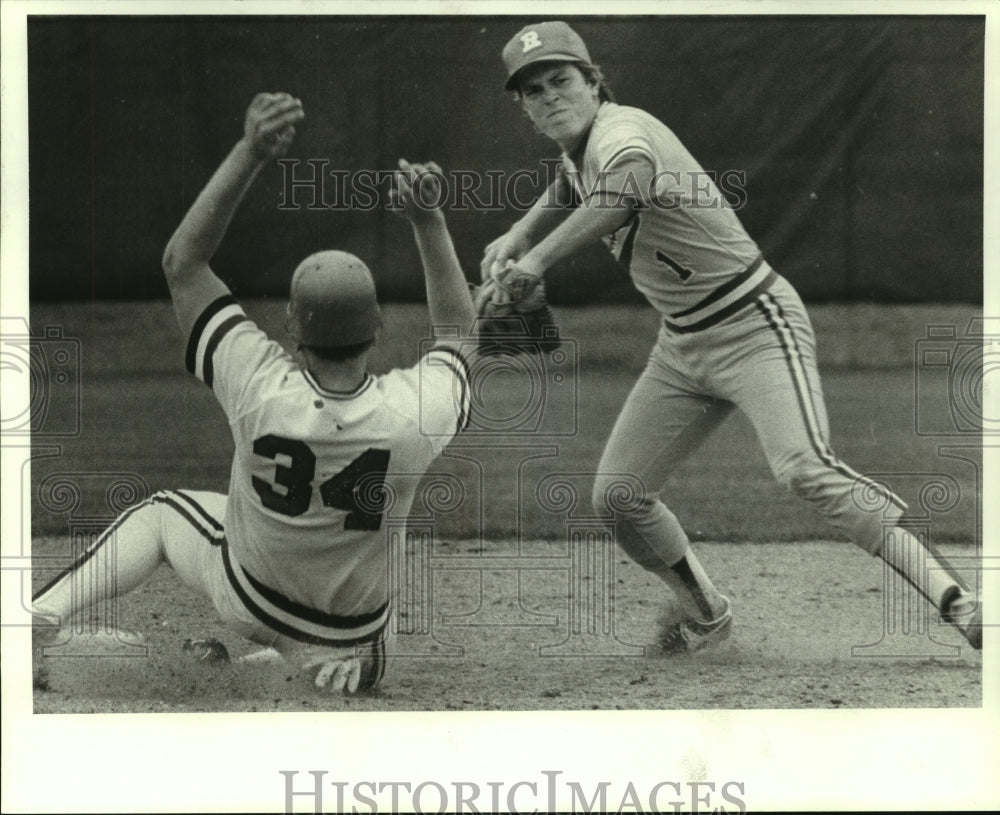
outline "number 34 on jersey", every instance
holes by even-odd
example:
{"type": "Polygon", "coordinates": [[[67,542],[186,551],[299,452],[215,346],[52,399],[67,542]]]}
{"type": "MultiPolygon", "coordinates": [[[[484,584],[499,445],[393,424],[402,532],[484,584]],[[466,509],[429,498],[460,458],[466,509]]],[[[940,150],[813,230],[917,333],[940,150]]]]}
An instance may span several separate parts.
{"type": "Polygon", "coordinates": [[[363,530],[374,531],[381,528],[385,499],[384,484],[390,461],[390,450],[369,447],[343,469],[320,484],[315,497],[312,485],[316,468],[316,456],[305,441],[269,434],[254,440],[253,453],[275,461],[274,485],[254,474],[251,479],[254,489],[265,507],[281,514],[293,517],[304,514],[316,498],[326,507],[346,511],[343,530],[363,530]],[[285,492],[279,492],[275,485],[281,485],[285,492]],[[278,459],[283,457],[287,463],[278,463],[278,459]]]}

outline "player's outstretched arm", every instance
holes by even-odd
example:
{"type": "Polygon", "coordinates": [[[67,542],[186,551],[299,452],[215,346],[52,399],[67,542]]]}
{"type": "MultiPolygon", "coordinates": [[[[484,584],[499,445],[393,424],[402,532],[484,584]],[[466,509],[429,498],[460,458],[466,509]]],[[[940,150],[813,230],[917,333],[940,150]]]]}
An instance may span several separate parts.
{"type": "Polygon", "coordinates": [[[481,280],[485,280],[497,274],[506,267],[509,261],[517,261],[531,250],[538,240],[564,221],[572,213],[571,192],[564,176],[560,175],[546,190],[522,218],[513,224],[508,231],[487,245],[480,267],[481,280]]]}
{"type": "MultiPolygon", "coordinates": [[[[458,326],[460,337],[469,336],[476,315],[467,281],[459,263],[441,206],[441,170],[435,163],[413,164],[401,158],[392,191],[392,204],[395,211],[410,221],[421,258],[425,276],[428,306],[432,323],[436,326],[458,326]]],[[[444,339],[441,343],[469,349],[470,343],[463,344],[456,338],[454,342],[444,339]]]]}
{"type": "Polygon", "coordinates": [[[286,153],[295,135],[295,124],[304,118],[301,101],[286,93],[262,93],[255,96],[246,113],[243,136],[232,149],[188,211],[166,246],[162,263],[180,326],[185,337],[189,334],[194,322],[208,304],[229,290],[211,269],[209,263],[222,240],[236,210],[260,169],[269,161],[286,153]]]}
{"type": "Polygon", "coordinates": [[[516,262],[517,268],[526,274],[540,276],[552,265],[620,228],[632,216],[633,206],[626,202],[616,202],[613,195],[602,201],[600,197],[595,197],[573,211],[571,215],[554,229],[516,262]]]}
{"type": "MultiPolygon", "coordinates": [[[[654,189],[655,168],[652,161],[642,156],[625,157],[602,173],[600,183],[583,203],[571,211],[570,215],[516,261],[517,272],[532,276],[540,276],[555,263],[594,242],[612,233],[628,222],[637,208],[649,204],[647,191],[654,189]]],[[[494,276],[505,277],[510,275],[510,267],[490,271],[494,276]]]]}

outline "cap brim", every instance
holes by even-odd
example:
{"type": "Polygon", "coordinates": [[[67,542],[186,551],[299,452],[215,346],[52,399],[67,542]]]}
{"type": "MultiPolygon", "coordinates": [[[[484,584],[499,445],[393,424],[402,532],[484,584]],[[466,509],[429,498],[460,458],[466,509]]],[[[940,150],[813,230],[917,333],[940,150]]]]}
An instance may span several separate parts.
{"type": "Polygon", "coordinates": [[[586,65],[590,64],[578,56],[565,54],[544,54],[527,62],[515,71],[508,79],[505,84],[505,90],[510,91],[516,90],[517,80],[518,76],[527,68],[537,63],[550,62],[571,62],[586,65]]]}

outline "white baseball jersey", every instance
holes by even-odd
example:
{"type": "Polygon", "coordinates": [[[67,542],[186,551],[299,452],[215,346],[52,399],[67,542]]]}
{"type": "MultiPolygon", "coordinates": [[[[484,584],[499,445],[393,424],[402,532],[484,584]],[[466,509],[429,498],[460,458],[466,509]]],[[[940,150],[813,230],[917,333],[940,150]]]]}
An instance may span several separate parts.
{"type": "Polygon", "coordinates": [[[719,321],[746,303],[773,279],[771,270],[762,263],[761,253],[714,182],[667,126],[641,109],[606,102],[601,105],[577,161],[563,155],[564,170],[581,201],[601,192],[634,196],[644,203],[628,222],[604,240],[616,258],[626,266],[636,286],[676,331],[706,326],[706,320],[719,321]],[[654,190],[642,189],[627,168],[637,160],[649,162],[653,168],[654,190]]]}
{"type": "Polygon", "coordinates": [[[451,349],[436,347],[414,367],[377,377],[369,375],[353,393],[328,392],[281,347],[259,330],[230,295],[214,301],[198,319],[188,340],[187,369],[212,388],[229,420],[235,444],[225,521],[225,563],[231,585],[247,608],[261,621],[292,638],[318,643],[361,640],[382,628],[388,618],[385,518],[406,519],[419,478],[467,420],[469,403],[467,372],[463,359],[451,349]]]}

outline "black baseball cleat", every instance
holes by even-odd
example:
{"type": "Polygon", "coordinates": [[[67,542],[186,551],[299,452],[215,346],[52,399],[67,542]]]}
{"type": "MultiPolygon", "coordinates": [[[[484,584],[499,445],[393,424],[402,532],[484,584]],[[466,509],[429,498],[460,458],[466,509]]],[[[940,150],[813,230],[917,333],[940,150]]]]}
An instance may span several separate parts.
{"type": "Polygon", "coordinates": [[[673,624],[667,627],[660,636],[659,643],[664,653],[692,653],[722,641],[728,637],[731,631],[733,617],[730,600],[722,595],[725,606],[723,612],[715,619],[707,621],[691,618],[673,624]]]}
{"type": "Polygon", "coordinates": [[[206,639],[184,640],[183,651],[189,654],[197,662],[216,665],[229,663],[230,659],[227,649],[221,641],[211,638],[206,639]]]}
{"type": "Polygon", "coordinates": [[[982,602],[974,595],[956,586],[952,586],[944,594],[941,604],[941,618],[955,627],[965,638],[974,649],[982,651],[982,602]]]}

